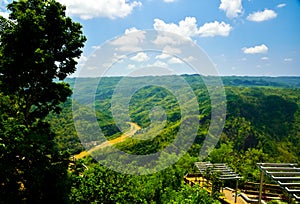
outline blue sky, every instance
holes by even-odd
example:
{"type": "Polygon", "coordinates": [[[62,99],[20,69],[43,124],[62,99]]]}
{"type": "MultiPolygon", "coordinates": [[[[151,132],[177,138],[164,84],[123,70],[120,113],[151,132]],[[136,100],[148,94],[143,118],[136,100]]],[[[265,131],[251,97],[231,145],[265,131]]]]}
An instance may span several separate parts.
{"type": "MultiPolygon", "coordinates": [[[[67,13],[76,21],[83,25],[84,32],[88,39],[80,62],[79,69],[88,57],[92,55],[95,49],[107,41],[124,34],[126,30],[139,30],[152,29],[173,32],[190,39],[203,49],[213,62],[220,75],[276,76],[300,76],[300,26],[299,22],[300,16],[300,1],[296,0],[176,0],[137,0],[133,1],[117,0],[57,0],[67,6],[67,13]]],[[[0,6],[1,14],[6,16],[5,6],[9,1],[1,0],[0,6]]],[[[141,53],[138,57],[143,57],[141,53]]]]}

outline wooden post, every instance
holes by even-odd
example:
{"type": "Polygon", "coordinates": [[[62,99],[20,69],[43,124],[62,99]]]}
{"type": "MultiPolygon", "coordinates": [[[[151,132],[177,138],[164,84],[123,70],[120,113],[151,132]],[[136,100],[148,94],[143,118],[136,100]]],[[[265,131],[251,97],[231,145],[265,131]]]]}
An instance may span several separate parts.
{"type": "Polygon", "coordinates": [[[237,203],[238,187],[238,179],[236,179],[236,183],[235,194],[235,203],[237,203]]]}
{"type": "Polygon", "coordinates": [[[260,186],[259,187],[259,195],[258,204],[261,204],[262,202],[261,203],[262,197],[263,184],[264,176],[264,172],[261,168],[260,186]]]}

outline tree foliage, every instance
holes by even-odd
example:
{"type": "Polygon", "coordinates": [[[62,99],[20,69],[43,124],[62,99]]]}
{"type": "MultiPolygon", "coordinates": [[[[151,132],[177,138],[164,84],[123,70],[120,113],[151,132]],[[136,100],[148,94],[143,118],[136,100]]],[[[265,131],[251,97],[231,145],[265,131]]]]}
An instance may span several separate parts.
{"type": "Polygon", "coordinates": [[[1,30],[0,37],[1,46],[0,51],[0,72],[1,90],[4,94],[18,96],[19,110],[27,124],[34,122],[35,118],[44,118],[51,110],[57,110],[57,105],[68,97],[71,93],[68,85],[64,83],[54,83],[53,79],[57,78],[63,80],[68,75],[75,71],[76,59],[80,56],[85,38],[82,34],[81,25],[72,21],[71,18],[65,16],[65,7],[54,0],[23,0],[21,1],[15,1],[8,5],[8,8],[11,12],[8,21],[1,17],[1,25],[4,25],[1,30]]]}
{"type": "Polygon", "coordinates": [[[68,83],[54,83],[54,79],[62,80],[69,74],[75,72],[76,59],[80,56],[82,47],[86,39],[83,35],[81,25],[72,21],[65,13],[65,7],[54,0],[21,0],[14,1],[6,7],[11,12],[8,20],[0,16],[0,116],[0,195],[2,203],[41,203],[45,202],[60,203],[67,201],[68,193],[67,171],[68,165],[68,155],[58,151],[55,147],[54,139],[55,135],[51,130],[50,126],[44,119],[51,111],[59,113],[60,109],[59,104],[65,101],[72,93],[68,83]]]}
{"type": "MultiPolygon", "coordinates": [[[[71,190],[70,199],[72,203],[142,203],[158,203],[178,203],[201,204],[220,203],[209,196],[210,195],[204,190],[196,186],[192,187],[183,184],[182,179],[185,170],[179,165],[173,165],[162,171],[151,175],[141,176],[127,175],[115,172],[98,164],[92,163],[92,164],[85,160],[85,163],[89,163],[88,169],[81,168],[84,172],[74,172],[72,175],[74,185],[71,190]]],[[[81,165],[78,162],[77,165],[81,165]]]]}

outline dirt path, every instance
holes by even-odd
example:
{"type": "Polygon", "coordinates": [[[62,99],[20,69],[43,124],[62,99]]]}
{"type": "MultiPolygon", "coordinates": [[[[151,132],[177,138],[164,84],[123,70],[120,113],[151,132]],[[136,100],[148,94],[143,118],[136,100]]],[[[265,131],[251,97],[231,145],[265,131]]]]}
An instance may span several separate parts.
{"type": "MultiPolygon", "coordinates": [[[[235,196],[235,192],[225,189],[224,188],[223,192],[222,192],[227,200],[231,202],[229,203],[235,203],[235,197],[233,196],[235,196]]],[[[238,198],[237,196],[237,201],[236,203],[239,204],[247,204],[247,203],[243,198],[239,196],[238,198]]]]}
{"type": "Polygon", "coordinates": [[[75,159],[79,159],[84,157],[88,155],[92,152],[96,151],[102,148],[112,145],[122,142],[126,140],[126,138],[133,136],[140,128],[141,130],[140,126],[135,123],[129,122],[130,126],[130,130],[126,132],[119,137],[115,139],[108,141],[105,142],[96,146],[91,149],[87,151],[83,151],[80,153],[74,156],[75,159]]]}

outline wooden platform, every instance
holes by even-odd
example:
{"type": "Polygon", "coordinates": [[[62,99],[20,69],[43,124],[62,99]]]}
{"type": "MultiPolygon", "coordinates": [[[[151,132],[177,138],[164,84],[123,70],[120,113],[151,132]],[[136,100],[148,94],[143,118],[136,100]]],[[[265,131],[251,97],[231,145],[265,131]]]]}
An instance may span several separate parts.
{"type": "MultiPolygon", "coordinates": [[[[208,192],[211,193],[211,184],[205,179],[196,174],[192,174],[188,176],[186,176],[184,177],[184,181],[188,184],[192,186],[194,185],[198,185],[204,189],[208,192]]],[[[219,199],[223,202],[226,203],[231,204],[235,204],[235,193],[233,189],[225,188],[221,191],[221,195],[222,194],[219,199]]],[[[239,197],[238,195],[236,204],[246,204],[249,202],[246,202],[240,195],[239,197]]]]}

